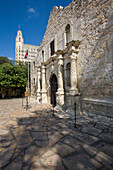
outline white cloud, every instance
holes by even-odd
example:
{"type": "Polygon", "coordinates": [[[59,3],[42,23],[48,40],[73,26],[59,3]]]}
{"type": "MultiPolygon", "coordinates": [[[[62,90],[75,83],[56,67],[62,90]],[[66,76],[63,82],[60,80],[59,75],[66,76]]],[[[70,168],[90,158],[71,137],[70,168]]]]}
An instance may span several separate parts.
{"type": "Polygon", "coordinates": [[[11,57],[7,57],[10,59],[8,60],[13,60],[13,58],[11,57]]]}
{"type": "Polygon", "coordinates": [[[29,5],[27,7],[27,15],[29,19],[37,17],[39,14],[40,13],[36,11],[35,8],[34,8],[29,5]]]}
{"type": "Polygon", "coordinates": [[[36,13],[36,12],[33,8],[29,8],[27,11],[30,13],[36,13]]]}

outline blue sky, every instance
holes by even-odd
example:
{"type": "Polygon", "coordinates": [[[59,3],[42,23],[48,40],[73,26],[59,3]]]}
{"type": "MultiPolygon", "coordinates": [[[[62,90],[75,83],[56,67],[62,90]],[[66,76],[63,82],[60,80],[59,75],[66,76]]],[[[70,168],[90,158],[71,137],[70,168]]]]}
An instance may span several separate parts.
{"type": "Polygon", "coordinates": [[[0,0],[0,56],[5,56],[9,58],[15,59],[15,40],[18,29],[18,25],[20,25],[20,30],[22,31],[24,40],[24,43],[28,44],[37,45],[39,46],[41,42],[45,32],[48,21],[49,16],[51,11],[54,6],[60,6],[60,5],[64,7],[68,5],[68,4],[72,2],[72,0],[0,0]]]}

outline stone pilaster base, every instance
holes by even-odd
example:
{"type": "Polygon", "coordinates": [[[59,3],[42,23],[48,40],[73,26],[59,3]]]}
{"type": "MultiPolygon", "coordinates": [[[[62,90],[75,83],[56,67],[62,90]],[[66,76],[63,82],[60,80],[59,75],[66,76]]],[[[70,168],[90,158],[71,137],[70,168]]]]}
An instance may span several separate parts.
{"type": "Polygon", "coordinates": [[[44,104],[42,103],[47,103],[47,91],[43,91],[41,92],[42,94],[42,99],[41,103],[44,104]]]}
{"type": "Polygon", "coordinates": [[[36,98],[38,104],[39,103],[41,102],[41,96],[40,92],[37,92],[37,100],[36,98]]]}
{"type": "Polygon", "coordinates": [[[73,88],[70,88],[69,91],[70,95],[74,95],[78,94],[78,89],[76,88],[77,89],[73,88]]]}
{"type": "Polygon", "coordinates": [[[70,92],[66,94],[66,100],[67,106],[66,113],[70,114],[72,117],[75,117],[75,112],[77,116],[78,115],[80,114],[80,95],[79,97],[80,94],[79,93],[77,94],[78,93],[74,94],[74,92],[70,94],[70,92]],[[76,111],[75,108],[75,106],[76,107],[76,111]],[[76,102],[76,106],[75,105],[76,102]]]}
{"type": "Polygon", "coordinates": [[[56,93],[56,106],[58,107],[62,107],[63,109],[64,105],[64,93],[63,89],[58,89],[58,91],[56,93]]]}

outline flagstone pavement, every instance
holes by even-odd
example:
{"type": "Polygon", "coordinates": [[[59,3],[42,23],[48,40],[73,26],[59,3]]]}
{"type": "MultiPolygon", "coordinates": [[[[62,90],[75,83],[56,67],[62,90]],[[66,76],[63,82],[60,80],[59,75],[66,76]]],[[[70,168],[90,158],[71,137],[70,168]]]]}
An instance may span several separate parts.
{"type": "Polygon", "coordinates": [[[22,99],[11,99],[7,100],[0,100],[0,169],[3,170],[89,170],[102,169],[104,170],[113,169],[113,129],[108,128],[103,125],[98,126],[92,122],[88,121],[84,121],[81,117],[77,119],[77,128],[74,128],[74,120],[68,117],[61,117],[53,115],[53,111],[51,105],[43,104],[37,104],[32,102],[32,107],[26,111],[22,105],[22,99]]]}

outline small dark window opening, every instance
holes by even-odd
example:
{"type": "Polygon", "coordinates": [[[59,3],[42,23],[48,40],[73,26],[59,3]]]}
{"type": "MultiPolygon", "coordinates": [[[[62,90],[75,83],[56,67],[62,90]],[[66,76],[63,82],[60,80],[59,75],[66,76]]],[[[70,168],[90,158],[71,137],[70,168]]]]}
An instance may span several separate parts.
{"type": "Polygon", "coordinates": [[[42,59],[44,63],[44,51],[42,51],[42,59]]]}
{"type": "Polygon", "coordinates": [[[66,67],[66,82],[67,86],[71,87],[69,86],[71,86],[71,81],[70,77],[71,71],[71,64],[69,62],[66,67]]]}
{"type": "Polygon", "coordinates": [[[33,81],[34,83],[35,86],[35,77],[33,81]]]}
{"type": "Polygon", "coordinates": [[[54,44],[54,39],[50,44],[51,56],[54,55],[55,51],[54,44]]]}
{"type": "Polygon", "coordinates": [[[70,27],[69,23],[66,27],[65,32],[66,30],[66,43],[69,43],[70,41],[70,27]]]}
{"type": "Polygon", "coordinates": [[[21,42],[21,38],[19,36],[19,42],[21,42]]]}
{"type": "Polygon", "coordinates": [[[33,62],[33,68],[35,68],[35,62],[33,62]]]}
{"type": "Polygon", "coordinates": [[[40,79],[40,89],[42,89],[42,79],[40,79]]]}

